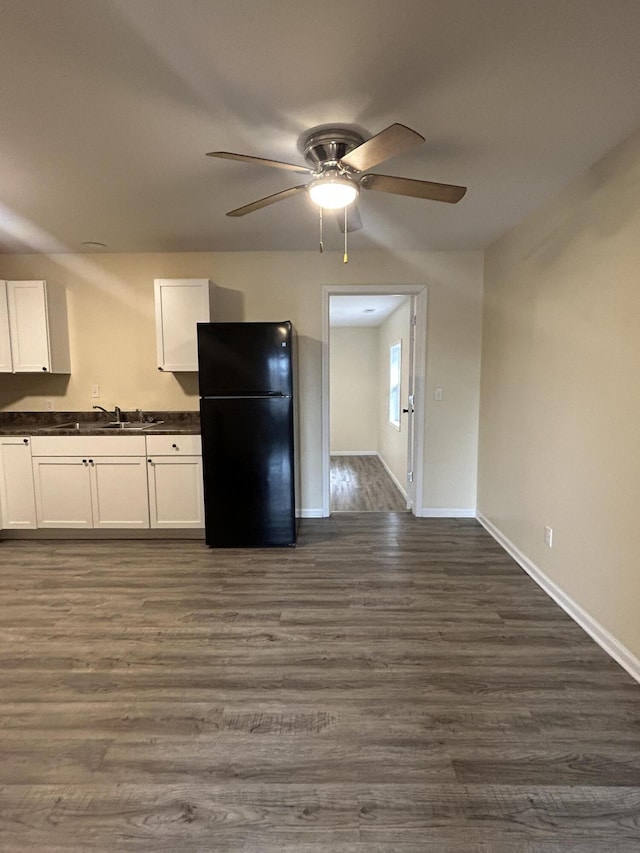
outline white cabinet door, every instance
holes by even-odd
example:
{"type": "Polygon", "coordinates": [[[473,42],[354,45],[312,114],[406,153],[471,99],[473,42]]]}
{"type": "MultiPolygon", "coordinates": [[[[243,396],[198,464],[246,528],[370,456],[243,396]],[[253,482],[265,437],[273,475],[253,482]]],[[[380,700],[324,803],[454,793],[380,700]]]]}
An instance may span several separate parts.
{"type": "Polygon", "coordinates": [[[3,436],[0,440],[0,528],[9,529],[32,529],[36,527],[36,514],[30,442],[30,438],[3,436]]]}
{"type": "Polygon", "coordinates": [[[140,457],[123,457],[99,457],[91,458],[89,464],[91,475],[91,501],[94,528],[149,528],[149,506],[147,489],[146,460],[140,457]]]}
{"type": "Polygon", "coordinates": [[[33,458],[33,479],[35,486],[35,495],[37,526],[43,528],[149,528],[149,522],[146,467],[145,459],[141,457],[84,457],[42,456],[33,458]]]}
{"type": "Polygon", "coordinates": [[[7,294],[7,282],[0,279],[0,372],[13,372],[11,353],[10,334],[7,294]]]}
{"type": "Polygon", "coordinates": [[[155,456],[149,458],[147,463],[150,512],[150,524],[152,528],[204,528],[204,514],[202,468],[202,460],[200,456],[177,456],[173,457],[155,456]]]}
{"type": "Polygon", "coordinates": [[[33,476],[35,489],[37,524],[38,528],[89,528],[93,527],[92,518],[90,475],[88,458],[58,456],[48,457],[33,457],[33,476]]]}
{"type": "Polygon", "coordinates": [[[197,342],[197,322],[210,322],[211,316],[211,304],[210,300],[211,284],[208,279],[156,279],[154,283],[157,345],[157,363],[160,370],[171,372],[198,371],[197,342]]]}
{"type": "Polygon", "coordinates": [[[47,372],[51,370],[45,281],[8,281],[7,288],[13,372],[47,372]]]}

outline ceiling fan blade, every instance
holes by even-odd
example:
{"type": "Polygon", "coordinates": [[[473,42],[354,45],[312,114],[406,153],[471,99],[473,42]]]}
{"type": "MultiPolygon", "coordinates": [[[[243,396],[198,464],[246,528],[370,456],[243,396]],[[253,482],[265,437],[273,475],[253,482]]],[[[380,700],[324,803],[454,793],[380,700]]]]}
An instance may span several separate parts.
{"type": "Polygon", "coordinates": [[[386,128],[346,154],[341,158],[341,162],[351,168],[362,172],[425,141],[424,137],[415,131],[399,123],[395,123],[386,128]]]}
{"type": "MultiPolygon", "coordinates": [[[[362,229],[363,225],[359,210],[356,203],[354,202],[347,207],[347,227],[346,229],[348,233],[354,232],[362,229]]],[[[337,210],[335,213],[335,218],[341,233],[345,234],[345,221],[344,210],[337,210]]]]}
{"type": "Polygon", "coordinates": [[[311,169],[305,166],[256,157],[255,156],[239,154],[231,152],[217,151],[207,153],[206,156],[214,157],[252,163],[260,165],[273,167],[293,171],[300,173],[312,173],[311,169]]]}
{"type": "Polygon", "coordinates": [[[360,185],[366,189],[449,203],[456,203],[461,200],[467,191],[466,187],[413,179],[392,176],[373,174],[365,174],[360,181],[360,185]]]}
{"type": "Polygon", "coordinates": [[[277,202],[298,194],[307,190],[307,185],[299,185],[268,196],[228,212],[226,215],[236,217],[243,216],[252,212],[268,206],[277,202]]]}

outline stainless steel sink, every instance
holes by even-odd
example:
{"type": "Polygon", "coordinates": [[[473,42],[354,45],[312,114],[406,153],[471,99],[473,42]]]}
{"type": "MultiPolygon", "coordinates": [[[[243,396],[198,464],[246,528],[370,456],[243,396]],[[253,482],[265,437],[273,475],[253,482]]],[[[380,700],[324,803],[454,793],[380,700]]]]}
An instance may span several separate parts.
{"type": "Polygon", "coordinates": [[[142,422],[110,422],[112,423],[98,425],[93,428],[109,430],[144,430],[154,425],[142,422]]]}
{"type": "Polygon", "coordinates": [[[122,430],[132,431],[139,430],[137,431],[153,428],[165,422],[162,421],[157,421],[152,423],[142,422],[120,422],[116,423],[114,422],[98,426],[97,429],[122,430]]]}
{"type": "Polygon", "coordinates": [[[41,432],[71,431],[82,432],[94,427],[94,424],[88,423],[72,422],[74,423],[68,423],[58,424],[47,427],[40,427],[41,432]]]}

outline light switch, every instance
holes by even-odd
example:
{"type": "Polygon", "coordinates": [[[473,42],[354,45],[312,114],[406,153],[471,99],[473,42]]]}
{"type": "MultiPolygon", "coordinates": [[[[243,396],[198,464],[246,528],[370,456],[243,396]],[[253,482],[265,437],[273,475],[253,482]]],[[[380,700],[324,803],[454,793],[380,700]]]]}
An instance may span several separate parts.
{"type": "Polygon", "coordinates": [[[100,389],[99,385],[96,384],[91,386],[91,397],[94,398],[99,398],[100,396],[100,389]]]}
{"type": "Polygon", "coordinates": [[[442,401],[443,399],[443,388],[439,387],[435,389],[434,396],[434,400],[437,401],[442,401]]]}

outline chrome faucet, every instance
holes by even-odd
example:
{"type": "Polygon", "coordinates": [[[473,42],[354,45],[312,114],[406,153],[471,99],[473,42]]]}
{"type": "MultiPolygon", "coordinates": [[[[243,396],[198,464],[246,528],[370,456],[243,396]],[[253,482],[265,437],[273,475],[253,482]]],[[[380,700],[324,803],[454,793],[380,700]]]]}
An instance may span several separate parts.
{"type": "MultiPolygon", "coordinates": [[[[113,417],[115,418],[115,422],[120,423],[121,421],[121,409],[117,406],[114,407],[113,417]]],[[[97,409],[102,411],[108,415],[112,415],[113,414],[103,407],[95,404],[92,408],[97,409]]]]}

